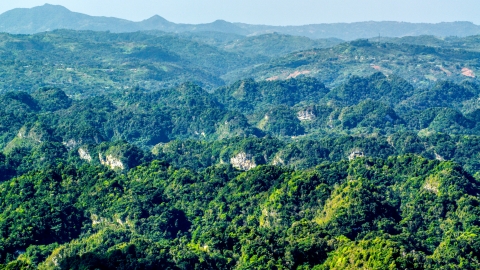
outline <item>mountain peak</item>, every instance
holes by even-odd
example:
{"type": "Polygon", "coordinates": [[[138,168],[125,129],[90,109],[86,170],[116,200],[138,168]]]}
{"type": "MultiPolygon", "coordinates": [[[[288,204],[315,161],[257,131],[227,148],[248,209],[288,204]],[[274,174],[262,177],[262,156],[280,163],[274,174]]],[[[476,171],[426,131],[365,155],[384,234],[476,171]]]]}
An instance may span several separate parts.
{"type": "Polygon", "coordinates": [[[175,24],[158,15],[155,15],[151,17],[138,23],[140,27],[140,29],[147,30],[156,30],[171,31],[170,27],[171,27],[175,24]]]}
{"type": "Polygon", "coordinates": [[[143,22],[147,22],[164,23],[169,23],[169,21],[162,17],[158,15],[155,15],[143,21],[143,22]]]}
{"type": "Polygon", "coordinates": [[[44,5],[31,8],[30,10],[41,10],[54,11],[58,12],[59,11],[66,11],[71,12],[69,9],[61,5],[56,5],[45,3],[44,5]]]}
{"type": "Polygon", "coordinates": [[[220,19],[216,20],[212,23],[217,23],[218,24],[223,23],[232,24],[230,22],[220,19]]]}

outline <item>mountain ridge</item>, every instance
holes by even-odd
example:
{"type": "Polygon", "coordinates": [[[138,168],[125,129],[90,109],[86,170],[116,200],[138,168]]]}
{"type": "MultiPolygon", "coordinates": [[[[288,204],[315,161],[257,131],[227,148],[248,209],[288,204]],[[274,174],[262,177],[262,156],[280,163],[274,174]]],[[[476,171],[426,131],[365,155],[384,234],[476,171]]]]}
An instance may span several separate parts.
{"type": "Polygon", "coordinates": [[[281,26],[259,25],[240,23],[234,23],[222,20],[217,20],[211,23],[195,24],[187,24],[171,22],[160,16],[156,15],[138,22],[113,17],[93,16],[71,11],[63,6],[46,4],[31,8],[19,8],[10,10],[0,14],[0,32],[15,34],[30,34],[61,29],[124,32],[131,32],[153,30],[178,33],[183,32],[199,32],[210,31],[246,35],[257,35],[276,32],[296,36],[304,36],[315,39],[322,38],[338,38],[346,40],[352,40],[360,38],[370,38],[379,36],[396,37],[425,35],[444,36],[467,36],[480,34],[480,26],[467,22],[416,23],[383,21],[379,22],[371,21],[350,23],[314,24],[295,26],[281,26]]]}

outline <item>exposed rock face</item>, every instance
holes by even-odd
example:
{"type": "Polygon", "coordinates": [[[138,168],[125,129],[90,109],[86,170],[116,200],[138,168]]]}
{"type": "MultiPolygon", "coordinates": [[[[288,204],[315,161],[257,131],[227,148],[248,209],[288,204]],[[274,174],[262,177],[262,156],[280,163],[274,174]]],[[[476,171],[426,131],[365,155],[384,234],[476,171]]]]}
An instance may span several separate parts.
{"type": "Polygon", "coordinates": [[[355,150],[353,151],[352,151],[348,157],[349,160],[352,160],[356,158],[365,157],[365,156],[364,152],[363,152],[359,150],[355,150]]]}
{"type": "Polygon", "coordinates": [[[315,115],[311,109],[306,109],[308,110],[300,111],[297,114],[297,118],[301,121],[309,121],[315,119],[316,116],[315,115]]]}
{"type": "Polygon", "coordinates": [[[78,146],[81,142],[79,142],[73,139],[71,139],[65,142],[62,142],[62,144],[66,146],[68,149],[72,149],[78,146]]]}
{"type": "Polygon", "coordinates": [[[107,155],[105,159],[103,157],[101,153],[99,153],[99,159],[101,164],[108,167],[112,169],[119,169],[123,170],[125,168],[123,163],[119,160],[121,159],[116,158],[111,155],[107,155]]]}
{"type": "Polygon", "coordinates": [[[281,158],[282,152],[278,152],[280,153],[277,153],[272,162],[272,165],[276,166],[280,166],[285,165],[285,161],[281,158]]]}
{"type": "Polygon", "coordinates": [[[266,208],[262,210],[262,214],[259,220],[260,222],[260,227],[270,228],[273,227],[280,225],[281,219],[276,210],[266,208]]]}
{"type": "Polygon", "coordinates": [[[24,127],[22,128],[21,128],[17,135],[17,137],[21,138],[25,138],[27,137],[26,130],[24,127]]]}
{"type": "Polygon", "coordinates": [[[93,214],[91,215],[92,225],[94,225],[101,224],[106,222],[107,220],[107,219],[97,216],[99,215],[93,214]]]}
{"type": "Polygon", "coordinates": [[[441,156],[435,151],[434,150],[435,158],[435,159],[441,161],[445,161],[445,159],[441,156]]]}
{"type": "Polygon", "coordinates": [[[234,167],[240,170],[249,170],[256,167],[255,161],[253,160],[253,156],[244,152],[240,152],[240,153],[236,155],[237,156],[231,158],[230,162],[232,165],[234,167]]]}
{"type": "Polygon", "coordinates": [[[461,73],[463,75],[468,77],[475,78],[475,73],[473,72],[474,71],[468,68],[462,68],[461,73]]]}
{"type": "Polygon", "coordinates": [[[38,143],[42,143],[43,141],[43,135],[41,129],[40,131],[36,128],[34,127],[27,131],[27,129],[26,127],[22,127],[19,132],[18,131],[17,137],[23,139],[29,139],[34,141],[38,143]]]}
{"type": "Polygon", "coordinates": [[[298,77],[300,75],[306,75],[311,73],[312,72],[308,70],[305,70],[301,71],[296,71],[290,74],[289,75],[286,79],[289,79],[298,77]]]}
{"type": "Polygon", "coordinates": [[[79,153],[79,157],[83,160],[87,160],[89,162],[93,161],[92,160],[92,158],[87,149],[81,148],[79,148],[78,153],[79,153]]]}

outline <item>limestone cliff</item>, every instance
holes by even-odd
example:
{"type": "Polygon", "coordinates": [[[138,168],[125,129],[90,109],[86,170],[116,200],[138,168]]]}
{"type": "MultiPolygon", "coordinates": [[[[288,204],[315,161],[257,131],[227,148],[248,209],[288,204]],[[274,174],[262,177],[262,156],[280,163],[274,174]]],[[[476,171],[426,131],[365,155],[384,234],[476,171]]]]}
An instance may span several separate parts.
{"type": "Polygon", "coordinates": [[[101,153],[99,153],[99,159],[101,164],[108,167],[112,169],[119,169],[123,170],[125,168],[124,165],[121,161],[121,160],[111,155],[107,155],[104,159],[101,153]]]}
{"type": "Polygon", "coordinates": [[[240,170],[249,170],[256,167],[257,166],[254,160],[253,161],[253,156],[244,152],[240,152],[235,156],[231,158],[230,162],[232,166],[240,170]]]}

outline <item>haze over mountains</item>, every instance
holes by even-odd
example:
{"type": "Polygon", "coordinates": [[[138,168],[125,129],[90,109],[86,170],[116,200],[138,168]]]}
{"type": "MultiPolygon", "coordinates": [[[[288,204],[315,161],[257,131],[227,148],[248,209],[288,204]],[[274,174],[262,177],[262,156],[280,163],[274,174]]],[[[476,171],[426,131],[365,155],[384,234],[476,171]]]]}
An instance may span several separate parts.
{"type": "Polygon", "coordinates": [[[390,21],[382,22],[372,22],[317,24],[298,26],[281,26],[253,25],[241,23],[233,23],[221,20],[204,24],[179,24],[171,22],[157,15],[139,22],[135,22],[118,18],[91,16],[84,14],[73,12],[62,6],[46,4],[45,5],[28,9],[24,8],[13,9],[0,15],[0,32],[16,34],[30,34],[58,29],[86,30],[120,32],[130,32],[152,30],[159,30],[167,32],[200,32],[211,31],[242,35],[256,35],[276,32],[289,35],[304,36],[311,38],[337,38],[348,40],[381,36],[396,37],[424,35],[443,36],[467,36],[480,34],[480,26],[467,22],[447,22],[434,24],[420,23],[394,22],[390,21]]]}

